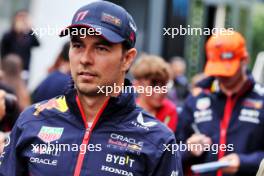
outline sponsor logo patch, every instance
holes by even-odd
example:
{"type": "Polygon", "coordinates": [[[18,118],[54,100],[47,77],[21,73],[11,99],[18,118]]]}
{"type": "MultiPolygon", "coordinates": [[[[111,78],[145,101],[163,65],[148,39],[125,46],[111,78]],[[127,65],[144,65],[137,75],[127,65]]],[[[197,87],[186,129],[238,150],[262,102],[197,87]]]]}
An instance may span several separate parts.
{"type": "Polygon", "coordinates": [[[169,176],[178,176],[179,172],[178,174],[178,171],[172,171],[171,175],[169,176]]]}
{"type": "Polygon", "coordinates": [[[40,132],[39,130],[38,136],[41,140],[47,143],[49,143],[56,140],[60,139],[63,132],[64,128],[54,127],[42,126],[40,132]]]}
{"type": "Polygon", "coordinates": [[[129,25],[131,29],[135,32],[137,31],[137,29],[135,25],[131,22],[129,22],[129,25]]]}
{"type": "Polygon", "coordinates": [[[246,109],[242,109],[240,113],[239,119],[240,121],[244,121],[252,123],[258,124],[260,123],[260,119],[259,118],[260,112],[256,110],[246,109]]]}
{"type": "Polygon", "coordinates": [[[140,155],[140,153],[143,147],[143,142],[141,141],[136,141],[136,139],[128,137],[114,133],[112,133],[111,132],[110,137],[108,140],[107,147],[110,148],[114,148],[122,150],[129,151],[136,154],[140,155]]]}
{"type": "Polygon", "coordinates": [[[233,58],[234,57],[234,53],[232,52],[225,52],[221,54],[221,58],[224,60],[229,60],[233,58]]]}
{"type": "Polygon", "coordinates": [[[48,110],[55,109],[59,111],[60,112],[66,112],[68,109],[67,102],[66,104],[65,96],[61,96],[63,97],[54,98],[43,104],[36,104],[35,109],[35,113],[34,111],[33,115],[38,116],[40,112],[41,112],[47,109],[48,110]]]}
{"type": "Polygon", "coordinates": [[[30,162],[32,163],[36,163],[46,165],[56,166],[58,161],[57,160],[53,160],[45,158],[30,157],[30,162]]]}
{"type": "Polygon", "coordinates": [[[133,176],[133,173],[131,172],[129,172],[125,170],[117,168],[107,166],[103,165],[101,167],[101,171],[112,173],[118,175],[133,176]]]}
{"type": "Polygon", "coordinates": [[[33,146],[32,152],[33,154],[42,155],[49,155],[56,156],[60,156],[60,152],[61,153],[59,149],[50,147],[51,146],[46,145],[42,146],[41,144],[38,146],[33,146]]]}
{"type": "Polygon", "coordinates": [[[114,16],[107,13],[102,13],[101,21],[102,20],[104,22],[112,24],[119,27],[121,26],[121,19],[118,18],[114,16]]]}
{"type": "Polygon", "coordinates": [[[194,117],[195,123],[198,123],[210,121],[213,119],[212,114],[212,110],[210,109],[207,110],[197,111],[194,112],[194,117]]]}
{"type": "Polygon", "coordinates": [[[111,163],[122,166],[130,166],[128,167],[132,168],[135,161],[135,160],[130,157],[129,155],[123,156],[111,154],[107,154],[106,157],[106,159],[105,159],[107,163],[111,163]]]}
{"type": "Polygon", "coordinates": [[[249,99],[245,99],[242,105],[248,108],[259,109],[261,109],[263,106],[263,102],[261,100],[257,100],[248,98],[249,99]]]}
{"type": "Polygon", "coordinates": [[[137,115],[137,120],[136,122],[134,121],[131,122],[134,126],[145,129],[145,130],[149,131],[149,128],[152,127],[156,126],[158,123],[154,121],[144,122],[144,118],[141,112],[140,112],[138,116],[137,115]]]}
{"type": "Polygon", "coordinates": [[[258,84],[255,84],[253,91],[257,93],[262,96],[264,96],[264,87],[260,84],[256,83],[258,84]]]}
{"type": "Polygon", "coordinates": [[[200,110],[205,110],[209,108],[211,104],[211,102],[209,98],[207,97],[203,98],[201,98],[197,100],[196,104],[196,108],[200,110]]]}
{"type": "Polygon", "coordinates": [[[88,12],[88,10],[84,11],[82,11],[77,14],[75,20],[75,22],[81,21],[82,20],[87,16],[88,12]]]}

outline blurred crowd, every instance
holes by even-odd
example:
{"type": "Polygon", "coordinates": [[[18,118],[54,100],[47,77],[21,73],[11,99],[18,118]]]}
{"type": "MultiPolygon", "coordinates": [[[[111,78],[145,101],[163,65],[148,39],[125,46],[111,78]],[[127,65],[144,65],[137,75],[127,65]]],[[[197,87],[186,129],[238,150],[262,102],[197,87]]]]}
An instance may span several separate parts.
{"type": "MultiPolygon", "coordinates": [[[[47,70],[48,76],[38,86],[33,92],[30,92],[28,88],[28,82],[30,69],[31,53],[33,48],[40,46],[39,39],[32,32],[32,28],[29,13],[25,10],[20,10],[15,13],[12,20],[10,29],[3,34],[0,44],[1,50],[0,49],[1,59],[0,82],[0,96],[1,100],[0,115],[1,120],[0,123],[0,142],[3,142],[6,133],[8,134],[15,122],[21,112],[30,105],[62,94],[69,81],[71,80],[70,76],[69,59],[68,55],[69,47],[69,42],[65,43],[58,55],[53,65],[47,70]]],[[[2,150],[1,146],[0,152],[2,150]]]]}

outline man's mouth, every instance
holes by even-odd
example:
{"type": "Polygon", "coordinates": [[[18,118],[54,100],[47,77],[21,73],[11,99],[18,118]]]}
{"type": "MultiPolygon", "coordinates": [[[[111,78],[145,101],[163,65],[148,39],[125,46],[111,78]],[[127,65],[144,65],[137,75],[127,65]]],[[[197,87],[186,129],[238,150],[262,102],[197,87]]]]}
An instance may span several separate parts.
{"type": "Polygon", "coordinates": [[[96,74],[91,72],[86,71],[82,71],[78,73],[78,77],[79,75],[80,77],[81,78],[88,81],[89,80],[90,80],[97,76],[96,74]]]}

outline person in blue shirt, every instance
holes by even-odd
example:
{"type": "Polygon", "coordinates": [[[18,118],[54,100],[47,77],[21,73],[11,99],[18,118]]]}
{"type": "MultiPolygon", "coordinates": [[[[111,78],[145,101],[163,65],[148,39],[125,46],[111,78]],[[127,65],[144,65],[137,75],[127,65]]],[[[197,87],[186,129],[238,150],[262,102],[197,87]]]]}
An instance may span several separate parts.
{"type": "Polygon", "coordinates": [[[54,69],[39,85],[35,90],[32,95],[32,102],[35,103],[45,100],[47,100],[57,96],[63,94],[71,80],[70,73],[70,71],[69,56],[68,56],[70,44],[68,41],[67,43],[65,43],[57,59],[55,64],[54,65],[58,68],[54,68],[54,69]]]}

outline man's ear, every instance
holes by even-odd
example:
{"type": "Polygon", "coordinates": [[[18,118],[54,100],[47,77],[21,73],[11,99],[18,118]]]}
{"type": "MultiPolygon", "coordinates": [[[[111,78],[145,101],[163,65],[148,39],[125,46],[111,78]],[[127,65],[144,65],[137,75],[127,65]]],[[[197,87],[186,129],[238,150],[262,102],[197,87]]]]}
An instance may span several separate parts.
{"type": "Polygon", "coordinates": [[[137,53],[137,52],[136,48],[133,48],[129,49],[125,54],[124,52],[123,63],[122,71],[126,72],[128,69],[129,71],[129,69],[133,62],[135,57],[136,57],[137,53]]]}
{"type": "Polygon", "coordinates": [[[243,64],[243,67],[247,68],[247,67],[249,63],[249,57],[244,57],[243,59],[242,57],[241,64],[242,66],[243,64]]]}
{"type": "Polygon", "coordinates": [[[243,57],[245,58],[241,58],[243,59],[241,60],[245,66],[246,65],[249,64],[249,57],[243,57]]]}
{"type": "Polygon", "coordinates": [[[249,57],[244,57],[241,61],[241,67],[244,72],[246,72],[248,68],[249,61],[249,57]]]}

